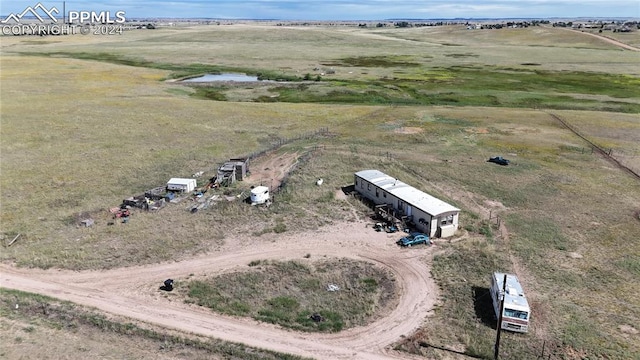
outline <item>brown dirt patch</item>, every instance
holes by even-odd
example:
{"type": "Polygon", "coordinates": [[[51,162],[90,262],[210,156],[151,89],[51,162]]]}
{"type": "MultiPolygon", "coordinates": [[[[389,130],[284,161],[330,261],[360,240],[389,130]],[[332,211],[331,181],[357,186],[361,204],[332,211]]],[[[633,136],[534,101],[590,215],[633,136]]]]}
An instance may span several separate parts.
{"type": "Polygon", "coordinates": [[[401,127],[396,129],[395,128],[394,132],[400,134],[415,134],[422,133],[424,130],[422,128],[416,127],[401,127]]]}
{"type": "Polygon", "coordinates": [[[268,153],[252,161],[249,165],[250,176],[247,178],[246,183],[250,185],[262,185],[270,187],[270,189],[277,189],[281,184],[286,175],[290,172],[297,163],[299,156],[298,152],[287,152],[283,153],[271,152],[273,153],[268,153]]]}
{"type": "Polygon", "coordinates": [[[629,334],[636,335],[640,332],[632,326],[628,325],[620,325],[619,327],[620,331],[626,334],[629,334]]]}
{"type": "Polygon", "coordinates": [[[464,130],[469,133],[480,134],[488,134],[489,132],[490,131],[486,128],[468,128],[464,130]]]}

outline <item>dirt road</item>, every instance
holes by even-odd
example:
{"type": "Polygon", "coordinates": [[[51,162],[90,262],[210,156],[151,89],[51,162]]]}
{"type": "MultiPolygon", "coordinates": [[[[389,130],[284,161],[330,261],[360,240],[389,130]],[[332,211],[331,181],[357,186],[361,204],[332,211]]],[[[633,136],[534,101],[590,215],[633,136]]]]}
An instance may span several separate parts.
{"type": "Polygon", "coordinates": [[[186,261],[100,271],[77,272],[57,270],[22,269],[0,264],[0,283],[2,287],[42,294],[97,308],[103,311],[166,327],[276,351],[321,359],[397,359],[414,357],[390,349],[389,345],[417,329],[434,306],[437,296],[437,288],[430,276],[429,265],[433,247],[397,248],[393,240],[399,236],[375,232],[362,221],[324,227],[312,233],[280,235],[273,234],[255,239],[244,237],[229,239],[222,250],[186,261]],[[311,261],[326,257],[339,257],[366,260],[387,268],[394,273],[399,294],[398,306],[366,326],[353,328],[334,334],[298,333],[248,319],[216,315],[205,309],[178,300],[157,289],[164,279],[173,278],[178,282],[190,276],[208,276],[245,269],[250,261],[268,259],[311,261]]]}
{"type": "Polygon", "coordinates": [[[640,48],[635,47],[622,42],[612,38],[605,36],[588,32],[585,32],[577,30],[570,29],[566,29],[566,30],[579,32],[586,35],[598,38],[604,41],[617,46],[624,49],[634,51],[640,51],[640,48]]]}

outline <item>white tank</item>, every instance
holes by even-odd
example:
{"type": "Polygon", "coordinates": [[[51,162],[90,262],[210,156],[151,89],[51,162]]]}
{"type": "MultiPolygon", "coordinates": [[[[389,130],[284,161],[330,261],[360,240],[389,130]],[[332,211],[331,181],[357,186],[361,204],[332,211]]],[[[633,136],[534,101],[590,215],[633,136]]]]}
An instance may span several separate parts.
{"type": "Polygon", "coordinates": [[[251,203],[254,204],[262,204],[266,202],[270,197],[269,192],[269,188],[265,186],[257,186],[251,190],[251,203]]]}

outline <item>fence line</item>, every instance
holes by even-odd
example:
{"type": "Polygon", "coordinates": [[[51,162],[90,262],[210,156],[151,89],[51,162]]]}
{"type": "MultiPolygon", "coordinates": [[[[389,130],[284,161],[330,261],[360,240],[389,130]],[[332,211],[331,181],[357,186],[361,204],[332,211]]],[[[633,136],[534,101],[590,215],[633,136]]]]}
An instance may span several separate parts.
{"type": "Polygon", "coordinates": [[[640,180],[640,174],[623,164],[613,156],[612,157],[613,149],[606,150],[591,141],[581,134],[572,126],[558,116],[552,113],[546,113],[559,122],[565,127],[579,137],[591,145],[592,149],[594,150],[613,163],[619,168],[625,171],[640,180]]]}
{"type": "Polygon", "coordinates": [[[300,157],[298,161],[291,167],[289,171],[285,173],[277,189],[270,189],[274,193],[283,188],[288,182],[289,178],[300,165],[305,163],[318,151],[320,147],[316,144],[313,148],[300,157]]]}
{"type": "Polygon", "coordinates": [[[259,151],[254,152],[244,157],[250,160],[257,158],[267,153],[275,150],[287,144],[298,141],[303,140],[308,140],[313,139],[319,137],[328,135],[329,133],[328,127],[322,127],[315,131],[311,132],[307,132],[299,135],[295,137],[287,138],[279,138],[276,142],[272,143],[269,147],[259,151]]]}
{"type": "MultiPolygon", "coordinates": [[[[244,156],[240,156],[239,158],[245,158],[248,160],[253,160],[260,157],[281,147],[287,144],[302,140],[309,140],[329,135],[329,127],[322,127],[315,131],[306,132],[296,136],[288,138],[280,138],[274,142],[271,143],[268,147],[258,151],[255,151],[244,156]]],[[[204,173],[211,173],[212,171],[216,175],[219,165],[214,165],[214,167],[210,167],[201,171],[204,173]]],[[[221,163],[223,163],[227,160],[225,160],[221,163]]]]}

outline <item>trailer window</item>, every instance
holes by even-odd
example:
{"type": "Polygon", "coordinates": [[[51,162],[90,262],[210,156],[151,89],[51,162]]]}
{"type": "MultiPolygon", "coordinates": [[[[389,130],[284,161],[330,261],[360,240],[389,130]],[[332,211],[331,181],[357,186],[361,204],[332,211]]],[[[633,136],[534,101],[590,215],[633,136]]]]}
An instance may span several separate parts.
{"type": "Polygon", "coordinates": [[[449,225],[453,223],[453,215],[450,215],[446,217],[441,219],[441,226],[449,225]]]}
{"type": "Polygon", "coordinates": [[[524,311],[515,310],[506,308],[505,307],[503,315],[507,317],[516,318],[520,319],[527,320],[528,316],[528,313],[524,311]]]}

